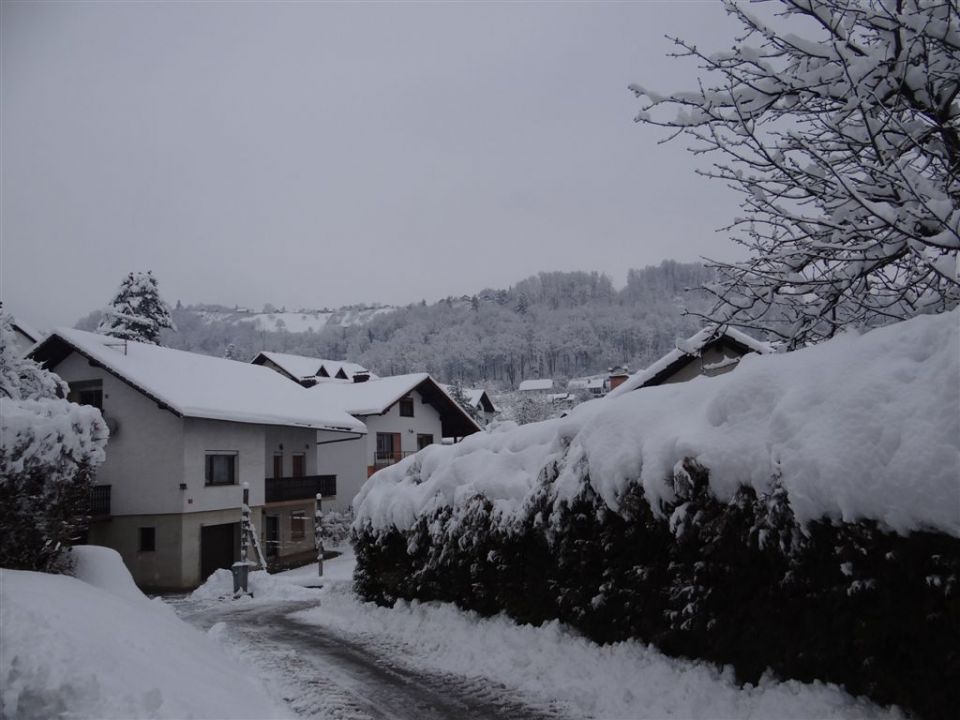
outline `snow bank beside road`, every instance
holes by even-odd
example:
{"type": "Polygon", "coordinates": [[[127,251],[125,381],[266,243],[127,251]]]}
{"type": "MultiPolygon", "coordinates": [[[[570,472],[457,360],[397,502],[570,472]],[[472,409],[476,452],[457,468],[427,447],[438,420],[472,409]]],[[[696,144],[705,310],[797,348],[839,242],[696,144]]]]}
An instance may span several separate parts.
{"type": "Polygon", "coordinates": [[[554,490],[558,498],[574,496],[586,477],[612,510],[629,482],[640,482],[654,510],[675,499],[670,479],[678,462],[692,457],[709,470],[711,490],[721,500],[730,500],[740,483],[751,485],[762,494],[770,491],[773,478],[779,476],[800,523],[824,517],[848,522],[871,518],[899,533],[931,528],[960,538],[960,331],[960,310],[933,316],[923,316],[863,334],[847,334],[817,346],[787,354],[745,357],[734,372],[715,377],[649,388],[579,406],[566,418],[528,425],[506,433],[480,433],[455,446],[434,446],[375,474],[358,494],[356,528],[408,530],[416,519],[441,506],[458,507],[478,493],[493,501],[502,522],[509,522],[533,488],[540,470],[560,462],[554,490]]]}
{"type": "Polygon", "coordinates": [[[213,640],[182,622],[159,601],[150,601],[134,587],[116,552],[101,548],[83,548],[77,553],[77,572],[93,584],[72,577],[11,570],[0,570],[0,716],[25,719],[61,716],[108,718],[287,718],[289,714],[268,700],[258,680],[227,658],[213,640]]]}
{"type": "MultiPolygon", "coordinates": [[[[763,680],[758,687],[738,688],[730,671],[719,672],[708,665],[668,658],[650,646],[631,641],[599,646],[554,621],[538,627],[518,625],[504,616],[485,619],[447,604],[398,602],[392,609],[358,601],[346,582],[334,582],[322,592],[322,605],[291,615],[296,621],[324,626],[383,651],[388,656],[412,668],[488,679],[520,692],[538,703],[561,703],[573,717],[618,718],[766,718],[781,720],[789,718],[901,718],[899,711],[880,708],[854,698],[832,685],[763,680]]],[[[334,573],[342,563],[332,562],[334,573]]]]}

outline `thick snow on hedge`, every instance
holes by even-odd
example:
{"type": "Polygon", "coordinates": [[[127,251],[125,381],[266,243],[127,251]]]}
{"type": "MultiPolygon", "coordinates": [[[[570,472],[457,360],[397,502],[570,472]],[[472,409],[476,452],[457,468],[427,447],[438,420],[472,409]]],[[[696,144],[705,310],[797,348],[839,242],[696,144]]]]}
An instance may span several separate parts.
{"type": "Polygon", "coordinates": [[[849,333],[822,344],[788,354],[745,357],[735,371],[724,375],[643,389],[579,406],[567,417],[496,433],[479,433],[454,446],[433,446],[372,476],[358,495],[356,527],[409,528],[417,517],[443,505],[457,505],[479,493],[492,500],[505,524],[534,487],[540,470],[557,461],[559,472],[554,488],[559,498],[575,495],[586,478],[610,507],[617,510],[619,496],[629,482],[640,481],[655,511],[674,499],[670,479],[679,461],[692,457],[709,469],[712,490],[721,500],[731,498],[739,484],[748,484],[765,493],[778,476],[801,523],[822,517],[848,521],[871,518],[898,532],[933,528],[960,537],[960,310],[935,316],[922,316],[860,335],[849,333]]]}
{"type": "Polygon", "coordinates": [[[261,718],[286,717],[290,714],[274,705],[266,696],[258,680],[227,658],[213,640],[179,620],[170,608],[159,600],[151,601],[136,589],[117,552],[104,548],[75,548],[77,577],[10,570],[0,570],[0,716],[15,718],[82,717],[111,718],[261,718]]]}

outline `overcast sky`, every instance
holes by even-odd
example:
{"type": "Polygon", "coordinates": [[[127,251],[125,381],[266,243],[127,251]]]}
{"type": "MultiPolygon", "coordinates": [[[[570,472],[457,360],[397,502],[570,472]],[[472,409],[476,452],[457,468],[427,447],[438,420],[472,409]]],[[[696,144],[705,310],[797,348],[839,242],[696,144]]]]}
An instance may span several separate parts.
{"type": "Polygon", "coordinates": [[[2,2],[0,292],[6,307],[37,327],[69,324],[107,302],[126,271],[152,269],[168,302],[317,307],[366,302],[405,303],[502,287],[542,270],[600,270],[622,284],[627,268],[698,256],[734,257],[729,240],[714,231],[736,214],[736,198],[729,190],[694,175],[696,161],[679,142],[657,145],[664,133],[632,123],[638,105],[626,86],[637,81],[664,90],[693,87],[696,65],[664,57],[671,47],[663,35],[678,34],[718,48],[730,46],[733,26],[716,1],[670,2],[431,4],[2,2]]]}

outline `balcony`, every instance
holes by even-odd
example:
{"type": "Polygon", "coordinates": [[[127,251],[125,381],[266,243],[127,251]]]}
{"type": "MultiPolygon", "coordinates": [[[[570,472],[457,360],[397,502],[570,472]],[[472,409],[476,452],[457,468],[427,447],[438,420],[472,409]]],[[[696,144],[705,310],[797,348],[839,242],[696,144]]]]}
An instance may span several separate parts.
{"type": "Polygon", "coordinates": [[[406,457],[416,453],[413,451],[377,451],[375,454],[375,468],[382,468],[394,464],[406,457]]]}
{"type": "Polygon", "coordinates": [[[265,479],[265,502],[270,503],[297,500],[314,499],[319,492],[324,498],[336,496],[336,475],[317,475],[312,476],[269,478],[265,479]]]}
{"type": "Polygon", "coordinates": [[[111,485],[95,485],[91,489],[89,513],[92,518],[99,518],[111,516],[111,485]]]}

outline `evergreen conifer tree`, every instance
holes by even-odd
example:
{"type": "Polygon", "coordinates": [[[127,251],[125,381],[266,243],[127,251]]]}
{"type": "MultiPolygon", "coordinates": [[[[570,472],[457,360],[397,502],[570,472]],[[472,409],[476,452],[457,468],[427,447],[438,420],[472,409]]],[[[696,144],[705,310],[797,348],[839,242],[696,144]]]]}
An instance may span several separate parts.
{"type": "Polygon", "coordinates": [[[169,306],[160,297],[156,278],[149,272],[132,272],[125,278],[110,304],[104,311],[104,315],[97,329],[101,333],[122,339],[152,344],[159,344],[160,331],[165,328],[176,329],[169,306]]]}

